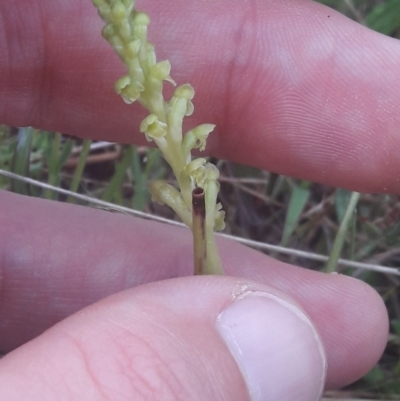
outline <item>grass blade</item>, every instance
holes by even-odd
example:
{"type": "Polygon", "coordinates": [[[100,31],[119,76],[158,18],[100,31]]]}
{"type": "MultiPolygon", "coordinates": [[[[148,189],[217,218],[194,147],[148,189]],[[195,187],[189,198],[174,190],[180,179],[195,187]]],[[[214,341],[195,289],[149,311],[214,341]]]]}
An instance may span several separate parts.
{"type": "Polygon", "coordinates": [[[115,199],[120,202],[122,198],[121,192],[121,188],[124,177],[127,169],[132,162],[132,156],[133,152],[131,146],[126,147],[121,161],[117,164],[115,172],[109,183],[109,184],[103,194],[102,199],[107,202],[110,202],[115,199]]]}
{"type": "MultiPolygon", "coordinates": [[[[30,156],[32,141],[34,131],[35,130],[31,127],[18,128],[17,140],[15,144],[14,152],[11,165],[11,171],[17,174],[29,177],[30,156]]],[[[14,192],[25,195],[30,195],[30,189],[28,184],[15,180],[11,180],[11,190],[14,192]]]]}
{"type": "Polygon", "coordinates": [[[330,273],[334,272],[336,269],[344,243],[347,231],[351,221],[357,204],[360,196],[359,192],[352,192],[350,199],[348,203],[347,208],[334,241],[333,246],[324,272],[330,273]]]}
{"type": "Polygon", "coordinates": [[[145,187],[146,183],[146,174],[143,170],[141,165],[140,156],[138,152],[136,147],[132,146],[132,158],[131,169],[133,177],[134,193],[132,204],[133,209],[139,210],[143,210],[149,198],[148,192],[145,187]]]}
{"type": "Polygon", "coordinates": [[[390,35],[400,27],[400,0],[389,0],[375,7],[366,17],[365,21],[368,27],[383,34],[390,35]]]}
{"type": "MultiPolygon", "coordinates": [[[[80,154],[79,157],[77,165],[74,172],[70,188],[70,191],[75,192],[77,192],[82,176],[86,163],[87,157],[89,153],[92,142],[91,140],[84,140],[82,145],[82,149],[80,154]]],[[[68,196],[67,201],[69,203],[74,203],[75,201],[74,197],[68,196]]]]}
{"type": "MultiPolygon", "coordinates": [[[[47,163],[48,171],[48,183],[53,186],[59,186],[59,158],[61,139],[61,134],[57,133],[53,135],[52,133],[48,133],[49,137],[49,145],[50,143],[49,154],[47,163]]],[[[44,195],[45,198],[50,199],[56,199],[56,196],[54,192],[47,190],[44,195]]]]}
{"type": "Polygon", "coordinates": [[[310,188],[310,183],[307,181],[303,181],[299,184],[296,184],[293,186],[287,211],[286,216],[282,237],[281,244],[283,246],[287,244],[290,238],[297,226],[300,217],[308,200],[310,193],[309,186],[310,188]]]}

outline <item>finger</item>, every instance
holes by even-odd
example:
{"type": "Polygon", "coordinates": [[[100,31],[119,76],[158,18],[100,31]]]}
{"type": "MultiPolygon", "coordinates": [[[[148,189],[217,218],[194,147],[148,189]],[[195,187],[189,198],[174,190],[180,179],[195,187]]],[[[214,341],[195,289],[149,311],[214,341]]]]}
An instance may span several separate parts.
{"type": "Polygon", "coordinates": [[[210,277],[196,277],[158,282],[116,295],[86,309],[57,325],[32,342],[11,353],[0,361],[0,393],[3,400],[94,400],[132,400],[136,399],[157,400],[252,400],[257,401],[318,400],[323,389],[326,363],[322,344],[315,329],[307,316],[297,305],[275,290],[245,280],[210,277]]]}
{"type": "MultiPolygon", "coordinates": [[[[190,82],[197,90],[195,114],[191,124],[208,122],[217,123],[217,131],[210,139],[209,148],[213,155],[284,174],[363,191],[399,191],[400,118],[394,106],[400,101],[400,43],[373,32],[321,5],[310,1],[278,1],[232,2],[228,0],[199,2],[174,0],[169,2],[144,2],[142,6],[153,18],[149,37],[155,44],[160,59],[168,57],[173,65],[172,74],[179,83],[190,82]]],[[[143,114],[138,105],[127,107],[113,92],[114,81],[124,72],[124,68],[109,46],[100,36],[102,24],[90,2],[85,0],[63,2],[45,1],[40,3],[23,0],[18,3],[6,2],[0,5],[4,34],[0,36],[0,51],[4,56],[0,63],[0,121],[13,125],[32,125],[86,137],[122,141],[145,141],[136,131],[143,114]]]]}
{"type": "MultiPolygon", "coordinates": [[[[97,210],[25,197],[0,191],[0,226],[8,229],[0,231],[0,284],[2,304],[0,311],[0,350],[6,351],[14,348],[38,335],[52,325],[69,315],[111,294],[146,282],[193,274],[192,242],[185,229],[174,228],[113,213],[108,213],[97,210]]],[[[329,388],[342,386],[356,380],[370,369],[380,356],[386,344],[388,325],[386,310],[380,298],[370,287],[359,281],[341,275],[326,275],[284,264],[252,250],[229,241],[219,241],[219,249],[226,274],[252,280],[274,287],[288,294],[300,304],[312,319],[323,340],[328,360],[327,384],[329,388]]]]}

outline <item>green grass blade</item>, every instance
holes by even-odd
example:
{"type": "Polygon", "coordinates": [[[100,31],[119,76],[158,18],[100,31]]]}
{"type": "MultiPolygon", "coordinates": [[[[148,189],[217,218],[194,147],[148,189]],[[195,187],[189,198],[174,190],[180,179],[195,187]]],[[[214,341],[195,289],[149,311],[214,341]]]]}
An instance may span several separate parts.
{"type": "Polygon", "coordinates": [[[134,195],[132,201],[132,209],[143,211],[150,198],[150,194],[147,186],[148,182],[151,178],[156,179],[164,178],[166,172],[164,168],[162,155],[159,149],[147,149],[144,161],[142,163],[140,155],[135,147],[133,147],[133,154],[131,168],[134,184],[134,195]]]}
{"type": "Polygon", "coordinates": [[[288,207],[282,236],[281,245],[286,245],[297,226],[300,217],[302,213],[310,195],[310,191],[309,189],[310,183],[306,181],[302,181],[300,184],[296,184],[293,186],[288,207]]]}
{"type": "Polygon", "coordinates": [[[121,189],[123,180],[127,170],[132,162],[132,147],[128,146],[125,150],[121,161],[116,166],[115,172],[103,194],[102,199],[103,200],[108,202],[112,202],[115,198],[120,203],[123,198],[121,194],[121,189]]]}
{"type": "Polygon", "coordinates": [[[344,243],[347,231],[351,222],[354,212],[360,196],[359,192],[352,192],[351,196],[349,201],[343,218],[333,244],[332,250],[329,257],[325,270],[327,273],[331,273],[335,271],[337,266],[338,259],[340,258],[341,253],[344,243]]]}
{"type": "MultiPolygon", "coordinates": [[[[63,137],[61,133],[54,133],[49,132],[46,133],[47,139],[46,151],[44,152],[47,161],[48,175],[48,183],[53,186],[60,186],[61,178],[61,170],[71,154],[74,142],[72,139],[68,138],[63,141],[63,137]]],[[[50,199],[57,199],[57,195],[54,191],[46,190],[44,196],[45,198],[50,199]]]]}
{"type": "MultiPolygon", "coordinates": [[[[60,181],[59,172],[60,174],[59,165],[60,150],[61,138],[61,133],[54,133],[56,134],[49,133],[50,137],[49,141],[50,145],[49,154],[47,163],[48,171],[48,183],[53,186],[59,186],[59,179],[60,181]]],[[[47,190],[44,195],[45,198],[50,199],[57,199],[57,195],[54,191],[47,190]]]]}
{"type": "Polygon", "coordinates": [[[64,165],[67,161],[71,155],[72,150],[74,145],[74,140],[70,138],[66,138],[64,143],[62,146],[59,158],[59,163],[58,168],[60,173],[64,165]]]}
{"type": "MultiPolygon", "coordinates": [[[[7,129],[0,126],[0,167],[1,169],[9,171],[11,167],[11,163],[13,158],[14,148],[14,142],[11,136],[11,129],[7,129]]],[[[7,189],[10,184],[10,179],[4,177],[0,177],[0,189],[7,189]]]]}
{"type": "MultiPolygon", "coordinates": [[[[86,163],[87,157],[89,153],[92,142],[91,140],[84,140],[82,145],[82,149],[80,154],[79,157],[77,165],[74,172],[70,188],[70,191],[75,192],[77,192],[82,176],[86,163]]],[[[74,203],[75,201],[73,197],[69,196],[67,199],[68,204],[69,203],[74,203]]]]}
{"type": "Polygon", "coordinates": [[[134,183],[134,194],[132,204],[133,209],[142,211],[149,198],[148,193],[146,186],[146,174],[143,170],[141,165],[140,156],[138,152],[136,147],[132,146],[132,158],[131,169],[133,177],[134,183]]]}
{"type": "Polygon", "coordinates": [[[335,195],[334,199],[335,209],[338,223],[342,221],[344,216],[347,209],[348,204],[352,194],[352,192],[344,189],[338,188],[335,191],[335,195]]]}
{"type": "Polygon", "coordinates": [[[366,17],[365,21],[368,27],[374,30],[384,34],[389,35],[396,31],[400,26],[400,0],[389,0],[375,7],[366,17]]]}
{"type": "MultiPolygon", "coordinates": [[[[17,139],[15,145],[14,152],[11,164],[11,171],[17,174],[29,177],[30,155],[33,135],[34,133],[34,129],[30,127],[18,128],[17,139]]],[[[30,189],[28,184],[15,180],[11,180],[11,190],[14,192],[25,195],[30,195],[30,189]]]]}

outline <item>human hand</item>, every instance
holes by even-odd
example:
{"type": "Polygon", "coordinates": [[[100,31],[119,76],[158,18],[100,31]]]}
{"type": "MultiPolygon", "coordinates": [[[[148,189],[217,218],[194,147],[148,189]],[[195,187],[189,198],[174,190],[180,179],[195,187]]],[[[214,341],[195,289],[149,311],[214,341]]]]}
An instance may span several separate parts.
{"type": "MultiPolygon", "coordinates": [[[[377,294],[363,283],[343,276],[314,273],[284,264],[230,242],[220,241],[223,265],[229,277],[187,277],[191,270],[191,243],[185,231],[108,213],[1,193],[1,227],[7,227],[0,236],[3,269],[0,347],[4,352],[26,343],[8,354],[0,363],[0,400],[93,399],[246,399],[245,380],[250,389],[260,386],[264,399],[315,399],[323,381],[324,360],[312,327],[316,327],[325,350],[327,389],[345,385],[366,372],[378,358],[384,346],[387,332],[387,314],[377,294]],[[242,346],[244,358],[235,361],[222,339],[228,327],[236,325],[236,342],[242,346]],[[258,325],[253,338],[243,333],[250,325],[258,325]],[[42,331],[76,311],[80,311],[41,335],[42,331]],[[136,287],[111,297],[104,297],[130,287],[136,287]],[[251,339],[252,345],[239,343],[251,339]]],[[[399,95],[396,62],[400,52],[396,41],[379,36],[312,2],[255,2],[253,11],[227,1],[200,3],[175,0],[166,4],[142,4],[154,21],[150,35],[158,50],[171,60],[175,80],[192,83],[197,92],[195,119],[218,123],[218,131],[210,137],[210,149],[214,155],[284,173],[349,188],[368,191],[398,190],[398,118],[391,107],[399,95]],[[375,71],[385,68],[385,76],[375,76],[375,71]]],[[[141,141],[135,130],[141,117],[134,107],[125,107],[112,91],[113,83],[124,70],[105,41],[98,35],[102,25],[89,1],[31,3],[21,0],[17,6],[11,2],[0,6],[5,34],[0,39],[0,54],[8,55],[0,60],[0,121],[12,125],[30,125],[98,139],[141,141]]]]}

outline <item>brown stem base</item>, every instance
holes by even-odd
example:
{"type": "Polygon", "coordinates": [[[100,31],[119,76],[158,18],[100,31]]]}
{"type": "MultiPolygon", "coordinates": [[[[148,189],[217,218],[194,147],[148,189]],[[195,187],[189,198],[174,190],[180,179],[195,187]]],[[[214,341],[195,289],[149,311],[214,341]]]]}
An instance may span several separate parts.
{"type": "Polygon", "coordinates": [[[204,274],[205,268],[205,264],[207,256],[206,237],[206,232],[205,225],[206,221],[205,198],[205,194],[203,189],[198,187],[193,190],[192,195],[192,229],[193,237],[194,259],[194,274],[199,275],[204,274]]]}

